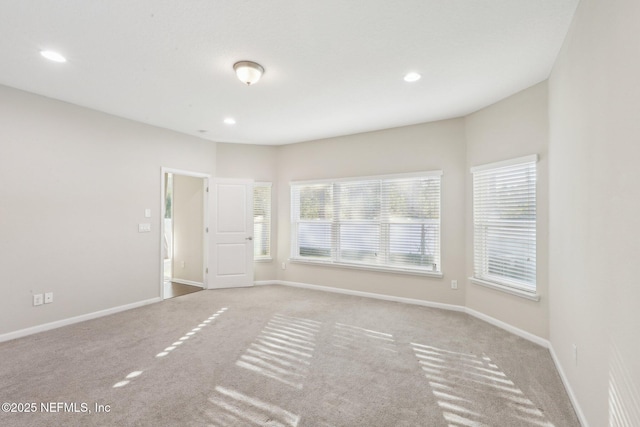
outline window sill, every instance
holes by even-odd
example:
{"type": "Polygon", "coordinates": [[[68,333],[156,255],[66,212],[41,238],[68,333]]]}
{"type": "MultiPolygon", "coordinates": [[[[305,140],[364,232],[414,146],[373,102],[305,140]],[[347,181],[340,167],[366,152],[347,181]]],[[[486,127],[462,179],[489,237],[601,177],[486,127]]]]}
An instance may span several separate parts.
{"type": "Polygon", "coordinates": [[[254,259],[254,262],[262,263],[265,262],[271,262],[273,259],[270,257],[262,257],[264,258],[260,258],[254,259]]]}
{"type": "Polygon", "coordinates": [[[319,260],[312,260],[296,258],[290,258],[288,262],[294,263],[315,265],[362,270],[369,271],[376,271],[388,273],[404,274],[440,278],[444,277],[442,272],[423,271],[388,267],[368,266],[355,264],[330,262],[319,260]]]}
{"type": "Polygon", "coordinates": [[[514,288],[500,284],[479,279],[478,278],[470,277],[469,279],[471,283],[510,294],[519,297],[527,299],[538,302],[540,299],[540,295],[536,293],[514,288]]]}

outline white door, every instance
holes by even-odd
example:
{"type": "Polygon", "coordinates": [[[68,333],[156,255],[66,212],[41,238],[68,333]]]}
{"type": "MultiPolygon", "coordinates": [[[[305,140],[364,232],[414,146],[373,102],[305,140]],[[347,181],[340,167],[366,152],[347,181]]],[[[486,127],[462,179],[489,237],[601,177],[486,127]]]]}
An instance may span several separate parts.
{"type": "Polygon", "coordinates": [[[253,182],[249,180],[221,179],[215,179],[213,189],[214,208],[213,221],[214,266],[209,288],[243,287],[254,285],[253,261],[253,182]]]}

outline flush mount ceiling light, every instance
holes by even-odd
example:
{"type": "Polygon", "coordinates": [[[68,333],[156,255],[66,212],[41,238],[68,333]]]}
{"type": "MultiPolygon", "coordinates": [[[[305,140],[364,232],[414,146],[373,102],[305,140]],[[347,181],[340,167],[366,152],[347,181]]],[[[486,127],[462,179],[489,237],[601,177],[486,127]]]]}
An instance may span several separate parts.
{"type": "Polygon", "coordinates": [[[254,62],[250,61],[240,61],[235,63],[233,67],[239,80],[247,85],[251,85],[256,83],[261,77],[264,72],[264,68],[260,65],[254,62]]]}
{"type": "Polygon", "coordinates": [[[224,119],[224,123],[228,125],[232,125],[236,124],[236,120],[233,118],[229,117],[224,119]]]}
{"type": "Polygon", "coordinates": [[[52,61],[63,63],[67,61],[66,58],[57,52],[48,50],[43,50],[39,52],[42,56],[52,61]]]}
{"type": "Polygon", "coordinates": [[[421,77],[421,75],[415,72],[409,72],[411,73],[407,73],[404,77],[404,80],[407,82],[413,82],[418,81],[421,77]]]}

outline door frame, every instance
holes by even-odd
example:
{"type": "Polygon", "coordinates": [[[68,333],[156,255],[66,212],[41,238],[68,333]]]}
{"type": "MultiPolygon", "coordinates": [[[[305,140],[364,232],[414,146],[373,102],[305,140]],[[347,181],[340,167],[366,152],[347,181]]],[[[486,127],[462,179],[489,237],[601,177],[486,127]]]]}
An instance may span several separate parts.
{"type": "Polygon", "coordinates": [[[212,180],[210,174],[165,167],[161,167],[160,186],[161,190],[160,205],[160,234],[159,238],[160,252],[160,296],[163,301],[165,299],[164,288],[164,234],[165,232],[164,219],[166,213],[165,186],[165,174],[170,173],[176,175],[188,176],[203,179],[203,227],[202,246],[203,252],[202,256],[203,260],[202,273],[203,280],[202,289],[208,289],[209,240],[208,236],[209,224],[209,208],[210,196],[209,187],[212,180]]]}

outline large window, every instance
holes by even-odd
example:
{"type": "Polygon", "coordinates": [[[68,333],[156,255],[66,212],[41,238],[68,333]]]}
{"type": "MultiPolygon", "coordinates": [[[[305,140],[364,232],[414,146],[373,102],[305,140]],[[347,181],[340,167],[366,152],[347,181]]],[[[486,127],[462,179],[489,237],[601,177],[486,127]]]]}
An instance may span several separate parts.
{"type": "Polygon", "coordinates": [[[253,201],[254,223],[254,260],[271,260],[271,193],[272,187],[271,183],[254,183],[253,201]]]}
{"type": "Polygon", "coordinates": [[[440,274],[440,205],[441,171],[425,173],[310,182],[295,182],[291,184],[292,242],[292,259],[401,271],[440,274]]]}
{"type": "Polygon", "coordinates": [[[537,156],[533,155],[517,159],[475,167],[471,169],[473,176],[473,215],[474,237],[474,280],[531,293],[536,292],[536,168],[537,156]]]}

